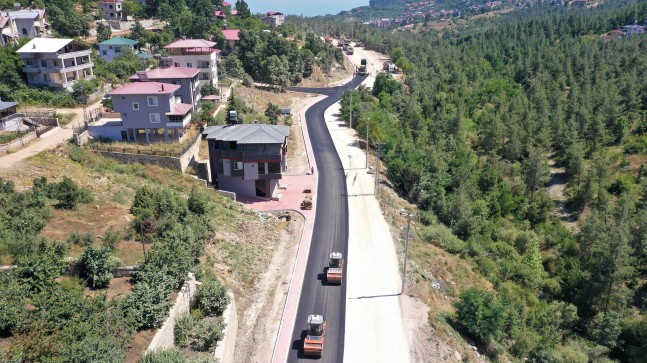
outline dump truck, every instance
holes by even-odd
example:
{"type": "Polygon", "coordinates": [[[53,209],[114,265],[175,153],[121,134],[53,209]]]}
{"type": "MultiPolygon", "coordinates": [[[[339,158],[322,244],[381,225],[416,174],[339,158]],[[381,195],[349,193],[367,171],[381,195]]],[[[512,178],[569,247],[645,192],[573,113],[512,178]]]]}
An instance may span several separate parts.
{"type": "Polygon", "coordinates": [[[357,74],[361,76],[365,76],[368,75],[367,66],[367,60],[365,59],[361,59],[361,63],[358,69],[357,74]]]}
{"type": "Polygon", "coordinates": [[[325,331],[326,329],[326,323],[321,315],[309,315],[307,321],[307,332],[304,341],[303,349],[304,355],[321,357],[323,352],[325,331]]]}
{"type": "Polygon", "coordinates": [[[326,270],[326,280],[328,284],[337,284],[341,285],[343,276],[344,261],[342,253],[338,252],[330,252],[328,266],[326,270]]]}

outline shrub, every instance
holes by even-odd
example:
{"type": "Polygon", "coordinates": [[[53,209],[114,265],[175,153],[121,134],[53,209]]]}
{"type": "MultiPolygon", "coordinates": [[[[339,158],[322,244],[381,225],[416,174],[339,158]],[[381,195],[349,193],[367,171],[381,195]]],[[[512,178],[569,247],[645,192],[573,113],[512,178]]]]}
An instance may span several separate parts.
{"type": "Polygon", "coordinates": [[[229,303],[229,298],[226,287],[215,277],[204,282],[198,289],[195,295],[193,296],[191,304],[194,308],[200,309],[205,315],[210,316],[222,315],[224,311],[229,303]]]}
{"type": "Polygon", "coordinates": [[[436,224],[425,228],[421,232],[420,238],[425,241],[443,249],[451,253],[464,253],[467,249],[467,244],[462,240],[452,233],[452,230],[440,224],[436,224]]]}
{"type": "Polygon", "coordinates": [[[185,363],[186,359],[182,352],[174,348],[163,348],[165,349],[160,349],[147,353],[141,358],[140,363],[185,363]]]}
{"type": "Polygon", "coordinates": [[[123,238],[120,233],[111,228],[106,232],[106,234],[103,239],[103,246],[106,247],[112,251],[115,251],[119,242],[123,240],[123,238]]]}
{"type": "Polygon", "coordinates": [[[195,325],[194,321],[191,314],[186,312],[177,317],[175,321],[174,332],[174,341],[175,345],[181,348],[189,347],[190,342],[190,333],[195,325]]]}
{"type": "Polygon", "coordinates": [[[245,74],[242,78],[242,85],[249,88],[253,86],[253,80],[251,76],[247,74],[245,74]]]}
{"type": "Polygon", "coordinates": [[[32,252],[18,260],[18,268],[15,270],[16,276],[22,283],[25,283],[30,290],[38,292],[49,286],[53,283],[53,279],[59,276],[63,272],[65,265],[64,258],[67,254],[68,250],[67,246],[60,243],[52,243],[45,240],[40,240],[34,252],[32,252]]]}
{"type": "Polygon", "coordinates": [[[122,307],[133,320],[137,329],[157,328],[163,323],[172,304],[171,297],[174,285],[172,278],[168,276],[162,271],[148,271],[144,274],[138,272],[137,277],[137,282],[132,292],[126,298],[122,300],[122,307]]]}
{"type": "Polygon", "coordinates": [[[221,318],[215,320],[205,319],[198,323],[191,333],[191,345],[193,349],[200,351],[209,351],[215,349],[217,344],[224,336],[224,329],[225,325],[221,318]]]}
{"type": "Polygon", "coordinates": [[[76,210],[78,203],[88,203],[92,201],[92,197],[90,191],[85,188],[81,188],[71,179],[65,176],[61,182],[52,184],[50,190],[50,197],[58,200],[60,202],[55,206],[58,208],[72,210],[76,210]]]}
{"type": "Polygon", "coordinates": [[[27,311],[23,302],[24,293],[22,288],[12,274],[0,273],[0,291],[3,291],[0,295],[0,325],[0,335],[13,333],[19,328],[20,328],[27,315],[27,311]]]}
{"type": "Polygon", "coordinates": [[[76,231],[75,230],[68,238],[67,242],[71,244],[78,245],[82,247],[87,247],[93,245],[94,241],[94,237],[93,233],[89,232],[83,233],[76,231]]]}
{"type": "Polygon", "coordinates": [[[80,262],[81,274],[86,279],[88,286],[94,289],[103,288],[108,286],[113,276],[112,271],[114,267],[113,263],[110,258],[110,248],[104,246],[100,249],[96,249],[92,246],[88,246],[81,257],[80,262]]]}

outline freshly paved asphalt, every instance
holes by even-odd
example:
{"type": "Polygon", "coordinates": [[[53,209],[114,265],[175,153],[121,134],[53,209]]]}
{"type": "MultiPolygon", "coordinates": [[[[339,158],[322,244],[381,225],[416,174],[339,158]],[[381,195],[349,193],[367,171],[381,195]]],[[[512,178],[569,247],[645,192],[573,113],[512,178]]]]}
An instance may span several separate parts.
{"type": "Polygon", "coordinates": [[[324,269],[327,265],[329,253],[334,250],[342,252],[346,257],[348,252],[348,208],[345,175],[341,161],[325,124],[324,111],[339,100],[345,90],[357,87],[366,77],[354,77],[350,82],[340,87],[328,88],[289,88],[293,91],[322,94],[328,97],[310,107],[306,113],[306,120],[317,167],[318,187],[316,206],[316,216],[311,244],[293,333],[291,350],[287,362],[299,362],[310,358],[302,355],[303,338],[305,334],[307,316],[313,314],[323,315],[327,325],[323,355],[320,362],[342,362],[344,353],[345,308],[346,294],[346,278],[344,274],[342,286],[329,286],[325,285],[324,269]]]}

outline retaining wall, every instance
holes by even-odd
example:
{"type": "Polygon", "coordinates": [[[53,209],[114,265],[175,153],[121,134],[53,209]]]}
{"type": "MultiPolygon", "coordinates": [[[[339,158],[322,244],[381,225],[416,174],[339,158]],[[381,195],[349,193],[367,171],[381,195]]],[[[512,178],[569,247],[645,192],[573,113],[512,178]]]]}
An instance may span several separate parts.
{"type": "Polygon", "coordinates": [[[116,152],[110,152],[106,151],[94,150],[94,151],[103,155],[109,157],[116,159],[122,162],[131,163],[152,164],[170,168],[180,170],[182,166],[180,158],[174,157],[161,156],[140,154],[136,154],[116,152]]]}
{"type": "Polygon", "coordinates": [[[229,291],[230,302],[223,314],[224,323],[226,324],[223,340],[218,342],[214,355],[218,359],[220,363],[233,363],[234,361],[235,345],[237,337],[238,323],[237,316],[237,312],[234,294],[229,291]]]}
{"type": "Polygon", "coordinates": [[[77,146],[81,146],[87,143],[89,140],[90,135],[88,130],[84,130],[81,134],[74,133],[74,139],[77,146]]]}
{"type": "Polygon", "coordinates": [[[185,312],[189,311],[191,298],[196,291],[196,288],[198,283],[192,273],[189,273],[189,279],[182,287],[179,292],[174,305],[170,311],[167,319],[162,326],[156,333],[146,351],[152,351],[159,348],[166,348],[174,346],[174,329],[176,317],[185,312]]]}
{"type": "Polygon", "coordinates": [[[0,152],[6,152],[18,149],[24,146],[24,145],[37,138],[37,133],[34,131],[29,133],[18,139],[17,139],[5,144],[0,144],[0,152]]]}

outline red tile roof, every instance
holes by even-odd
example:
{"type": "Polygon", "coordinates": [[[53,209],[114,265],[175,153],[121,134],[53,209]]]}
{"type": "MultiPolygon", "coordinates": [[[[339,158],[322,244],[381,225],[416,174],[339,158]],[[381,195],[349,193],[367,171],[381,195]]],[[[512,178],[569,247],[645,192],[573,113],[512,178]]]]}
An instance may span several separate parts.
{"type": "Polygon", "coordinates": [[[179,116],[185,115],[192,110],[192,105],[190,104],[186,104],[181,103],[177,104],[173,104],[170,111],[165,114],[170,116],[174,115],[181,115],[179,116]]]}
{"type": "Polygon", "coordinates": [[[223,6],[226,7],[230,7],[233,5],[227,2],[228,1],[223,1],[223,6]]]}
{"type": "Polygon", "coordinates": [[[280,15],[284,15],[283,13],[275,11],[269,11],[271,12],[267,12],[267,16],[280,15]]]}
{"type": "Polygon", "coordinates": [[[224,34],[226,40],[228,41],[232,40],[236,41],[240,40],[239,35],[240,30],[223,30],[223,34],[224,34]]]}
{"type": "Polygon", "coordinates": [[[182,39],[184,40],[179,40],[172,43],[164,47],[168,49],[175,48],[210,48],[214,47],[217,43],[202,39],[182,39]]]}
{"type": "Polygon", "coordinates": [[[222,11],[218,10],[215,11],[215,16],[218,17],[225,17],[226,19],[226,14],[222,11]]]}
{"type": "MultiPolygon", "coordinates": [[[[150,79],[178,79],[193,78],[199,73],[199,69],[195,68],[175,67],[168,68],[158,68],[150,70],[146,72],[146,76],[150,79]]],[[[138,80],[141,78],[137,75],[133,75],[135,76],[130,77],[130,80],[138,80]]]]}
{"type": "Polygon", "coordinates": [[[156,82],[134,82],[121,87],[109,93],[111,95],[136,95],[140,94],[144,95],[153,94],[170,94],[178,90],[182,86],[178,85],[168,84],[156,82]]]}

